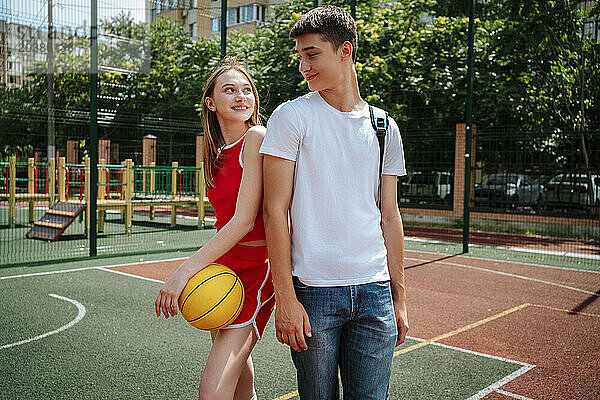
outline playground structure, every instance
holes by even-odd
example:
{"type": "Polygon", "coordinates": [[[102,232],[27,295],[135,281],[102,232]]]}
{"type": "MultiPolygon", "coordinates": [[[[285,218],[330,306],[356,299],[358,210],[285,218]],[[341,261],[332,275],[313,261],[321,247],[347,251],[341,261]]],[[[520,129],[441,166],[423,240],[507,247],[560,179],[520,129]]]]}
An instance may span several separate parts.
{"type": "MultiPolygon", "coordinates": [[[[105,164],[105,159],[100,159],[98,166],[98,191],[97,204],[99,233],[104,230],[106,210],[119,210],[123,216],[125,233],[131,233],[134,210],[144,212],[148,209],[150,220],[155,219],[155,207],[171,207],[171,226],[177,226],[177,208],[197,208],[198,228],[203,228],[205,224],[205,207],[209,206],[202,167],[180,167],[176,161],[170,166],[156,166],[153,162],[148,166],[136,166],[130,158],[119,165],[105,164]]],[[[29,209],[29,223],[35,223],[35,202],[47,202],[50,209],[56,202],[71,202],[85,205],[86,230],[90,230],[90,215],[88,211],[91,193],[91,165],[89,158],[85,157],[82,164],[67,164],[64,157],[60,157],[56,166],[56,159],[49,159],[48,163],[36,163],[32,157],[25,163],[16,161],[16,156],[11,156],[8,163],[0,163],[0,167],[5,176],[0,181],[3,190],[0,194],[0,203],[8,202],[8,223],[11,228],[15,226],[17,204],[27,202],[29,209]]]]}

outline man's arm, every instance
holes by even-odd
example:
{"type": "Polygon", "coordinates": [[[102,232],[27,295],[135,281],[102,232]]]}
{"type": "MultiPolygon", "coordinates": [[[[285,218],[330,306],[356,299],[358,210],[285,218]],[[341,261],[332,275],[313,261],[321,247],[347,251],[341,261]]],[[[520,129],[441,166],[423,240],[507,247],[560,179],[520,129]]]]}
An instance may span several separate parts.
{"type": "Polygon", "coordinates": [[[382,226],[384,239],[387,252],[388,266],[391,282],[394,309],[398,331],[398,337],[396,345],[400,345],[404,342],[408,328],[408,323],[406,305],[406,299],[404,281],[404,237],[402,221],[397,204],[397,177],[392,175],[382,175],[382,181],[381,200],[382,226]]]}
{"type": "Polygon", "coordinates": [[[291,242],[288,221],[288,212],[291,200],[293,184],[295,162],[281,158],[265,155],[263,165],[264,198],[263,203],[263,215],[276,302],[275,317],[275,323],[277,339],[282,343],[287,344],[296,351],[307,350],[307,346],[304,335],[311,337],[311,328],[308,316],[304,308],[296,297],[291,274],[291,242]]]}

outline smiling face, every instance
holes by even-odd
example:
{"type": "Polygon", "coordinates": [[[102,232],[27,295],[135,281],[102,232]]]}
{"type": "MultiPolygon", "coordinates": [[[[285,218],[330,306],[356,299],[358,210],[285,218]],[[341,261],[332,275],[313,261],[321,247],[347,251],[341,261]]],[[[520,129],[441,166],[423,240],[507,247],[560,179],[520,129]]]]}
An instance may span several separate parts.
{"type": "Polygon", "coordinates": [[[214,88],[211,96],[205,98],[205,103],[208,109],[216,113],[223,121],[242,122],[248,121],[252,116],[254,112],[256,99],[252,86],[246,77],[240,72],[234,69],[230,69],[223,73],[216,79],[214,88]]]}
{"type": "Polygon", "coordinates": [[[344,64],[352,63],[352,45],[348,42],[344,42],[339,48],[334,50],[333,45],[329,42],[323,40],[321,34],[317,33],[307,33],[296,38],[296,44],[295,51],[299,61],[299,70],[308,84],[310,90],[315,91],[321,91],[332,88],[338,87],[344,75],[344,64]]]}

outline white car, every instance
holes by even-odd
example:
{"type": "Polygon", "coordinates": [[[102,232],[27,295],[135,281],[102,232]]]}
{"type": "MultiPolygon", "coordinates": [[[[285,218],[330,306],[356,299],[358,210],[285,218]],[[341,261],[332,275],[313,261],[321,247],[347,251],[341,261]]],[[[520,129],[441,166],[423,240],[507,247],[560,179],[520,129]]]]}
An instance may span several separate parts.
{"type": "Polygon", "coordinates": [[[405,187],[403,195],[409,202],[432,201],[437,203],[442,202],[450,202],[452,199],[452,176],[450,172],[438,171],[432,172],[415,172],[409,179],[405,187]]]}
{"type": "Polygon", "coordinates": [[[533,179],[528,176],[521,174],[491,174],[479,183],[475,184],[474,191],[474,200],[476,206],[489,206],[502,205],[512,207],[523,205],[533,205],[537,203],[539,199],[541,190],[541,185],[533,179]]]}
{"type": "Polygon", "coordinates": [[[555,207],[564,208],[579,208],[584,209],[592,207],[598,210],[600,203],[600,175],[574,174],[559,174],[548,181],[545,186],[540,201],[540,205],[545,208],[551,208],[555,207]],[[588,185],[591,181],[592,186],[591,197],[588,191],[588,185]]]}

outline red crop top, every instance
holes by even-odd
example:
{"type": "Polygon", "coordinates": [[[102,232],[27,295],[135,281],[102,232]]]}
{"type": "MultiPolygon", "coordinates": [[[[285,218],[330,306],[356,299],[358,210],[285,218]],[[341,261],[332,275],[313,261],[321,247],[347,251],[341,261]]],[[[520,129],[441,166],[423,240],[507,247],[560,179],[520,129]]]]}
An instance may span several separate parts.
{"type": "MultiPolygon", "coordinates": [[[[207,190],[207,196],[216,213],[216,223],[215,225],[218,231],[229,222],[234,214],[243,171],[242,162],[242,151],[245,140],[245,135],[235,143],[225,146],[221,151],[217,159],[217,166],[213,171],[213,180],[214,186],[207,190]]],[[[253,229],[242,238],[239,242],[244,242],[260,240],[265,240],[265,235],[261,200],[253,229]]]]}

